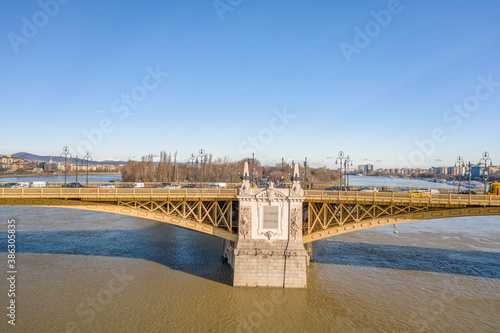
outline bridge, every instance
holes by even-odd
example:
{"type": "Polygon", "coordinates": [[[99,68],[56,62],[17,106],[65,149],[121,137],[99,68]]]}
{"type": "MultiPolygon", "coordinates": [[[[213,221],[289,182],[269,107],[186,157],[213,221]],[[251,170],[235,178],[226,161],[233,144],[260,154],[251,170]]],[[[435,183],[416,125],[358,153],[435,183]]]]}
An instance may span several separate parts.
{"type": "Polygon", "coordinates": [[[234,286],[258,286],[303,288],[307,287],[306,274],[307,266],[313,255],[312,242],[337,235],[380,226],[421,220],[468,216],[500,215],[500,196],[486,195],[468,195],[451,193],[416,196],[409,193],[344,191],[302,190],[298,173],[298,165],[295,166],[292,189],[251,188],[246,163],[241,189],[186,188],[182,189],[140,188],[0,188],[0,206],[25,206],[54,207],[95,211],[138,217],[170,224],[208,234],[224,239],[223,253],[235,271],[234,286]]]}

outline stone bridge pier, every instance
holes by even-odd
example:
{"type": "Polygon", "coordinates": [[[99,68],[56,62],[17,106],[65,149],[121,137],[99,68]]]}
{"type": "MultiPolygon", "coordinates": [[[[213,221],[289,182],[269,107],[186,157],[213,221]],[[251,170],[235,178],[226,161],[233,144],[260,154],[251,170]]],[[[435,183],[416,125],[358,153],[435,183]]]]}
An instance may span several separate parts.
{"type": "Polygon", "coordinates": [[[239,202],[239,239],[237,243],[225,241],[224,248],[224,253],[234,270],[234,279],[233,286],[240,287],[270,287],[293,288],[307,288],[307,282],[306,273],[309,260],[307,251],[304,246],[302,239],[303,203],[305,198],[300,185],[298,162],[294,167],[294,171],[292,180],[293,184],[291,189],[274,188],[272,182],[267,189],[257,188],[251,188],[249,178],[248,163],[245,163],[243,182],[238,198],[239,202]]]}

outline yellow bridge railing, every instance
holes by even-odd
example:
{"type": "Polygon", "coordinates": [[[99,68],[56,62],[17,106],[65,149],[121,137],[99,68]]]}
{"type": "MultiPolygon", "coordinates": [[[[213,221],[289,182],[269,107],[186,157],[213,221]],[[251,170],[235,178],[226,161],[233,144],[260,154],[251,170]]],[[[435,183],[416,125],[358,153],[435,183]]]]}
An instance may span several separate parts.
{"type": "Polygon", "coordinates": [[[0,199],[5,198],[73,198],[98,199],[141,198],[161,197],[178,198],[184,198],[188,197],[214,199],[236,199],[238,189],[198,188],[187,188],[181,189],[169,188],[165,189],[157,188],[0,188],[0,199]]]}
{"type": "Polygon", "coordinates": [[[486,195],[456,194],[451,193],[447,194],[434,194],[412,193],[388,192],[371,192],[349,191],[332,191],[311,190],[303,192],[306,198],[306,202],[323,201],[336,201],[341,202],[350,201],[362,203],[368,201],[372,202],[376,201],[412,203],[454,204],[490,206],[500,206],[500,196],[486,195]]]}

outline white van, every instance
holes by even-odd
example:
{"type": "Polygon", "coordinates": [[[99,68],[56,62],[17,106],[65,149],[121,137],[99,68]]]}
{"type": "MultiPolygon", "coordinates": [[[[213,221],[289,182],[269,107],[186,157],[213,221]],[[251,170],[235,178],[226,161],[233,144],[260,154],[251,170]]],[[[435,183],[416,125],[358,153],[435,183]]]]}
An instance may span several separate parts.
{"type": "Polygon", "coordinates": [[[213,183],[212,183],[209,185],[213,188],[223,188],[227,189],[228,188],[227,183],[215,182],[213,183]]]}
{"type": "Polygon", "coordinates": [[[43,181],[31,181],[33,182],[29,182],[29,187],[42,188],[48,187],[47,186],[47,182],[43,181]]]}
{"type": "Polygon", "coordinates": [[[143,182],[138,182],[140,183],[135,183],[134,182],[133,187],[138,188],[143,188],[145,187],[143,182]]]}

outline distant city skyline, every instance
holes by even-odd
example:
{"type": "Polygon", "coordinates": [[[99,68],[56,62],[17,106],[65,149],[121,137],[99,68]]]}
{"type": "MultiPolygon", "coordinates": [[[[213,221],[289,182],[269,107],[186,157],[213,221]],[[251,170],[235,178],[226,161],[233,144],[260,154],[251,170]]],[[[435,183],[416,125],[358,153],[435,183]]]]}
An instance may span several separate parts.
{"type": "Polygon", "coordinates": [[[8,1],[0,3],[0,53],[2,57],[2,79],[0,83],[0,108],[2,115],[1,154],[26,153],[60,156],[63,146],[69,146],[73,155],[83,155],[88,149],[96,160],[138,160],[142,155],[177,151],[179,161],[186,162],[191,154],[203,149],[217,157],[228,157],[234,160],[255,156],[265,164],[308,160],[313,167],[324,165],[333,169],[339,150],[351,156],[354,166],[369,163],[378,168],[453,166],[458,156],[472,163],[478,163],[484,151],[488,151],[494,165],[500,165],[500,149],[498,134],[500,95],[500,20],[500,2],[482,1],[319,1],[314,3],[278,1],[253,1],[218,8],[212,1],[197,3],[150,1],[139,3],[117,1],[77,1],[42,0],[35,2],[8,1]]]}

